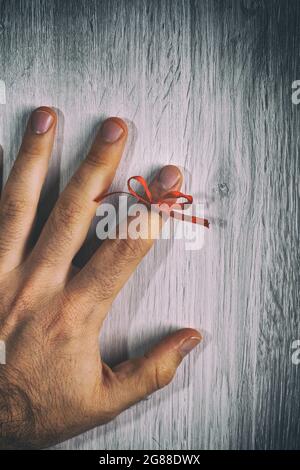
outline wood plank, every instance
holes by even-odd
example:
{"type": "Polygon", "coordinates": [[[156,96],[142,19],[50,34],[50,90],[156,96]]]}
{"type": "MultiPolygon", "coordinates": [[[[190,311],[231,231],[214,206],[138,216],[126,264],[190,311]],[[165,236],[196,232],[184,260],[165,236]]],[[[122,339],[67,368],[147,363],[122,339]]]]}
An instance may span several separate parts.
{"type": "Polygon", "coordinates": [[[205,235],[204,248],[198,251],[187,251],[183,240],[159,241],[115,302],[101,338],[101,347],[105,360],[112,364],[145,350],[159,338],[178,327],[192,326],[204,331],[204,346],[185,360],[172,384],[108,424],[62,444],[58,448],[107,449],[298,448],[300,440],[299,408],[300,370],[291,363],[291,343],[300,336],[299,316],[299,108],[291,103],[291,83],[299,77],[299,57],[300,5],[298,1],[172,0],[48,1],[0,0],[0,79],[6,83],[6,104],[1,104],[1,143],[4,155],[4,174],[6,178],[19,144],[29,110],[42,104],[55,106],[60,112],[60,124],[49,184],[56,188],[64,186],[88,147],[99,121],[110,114],[127,118],[132,135],[113,187],[124,187],[127,178],[134,174],[150,175],[161,165],[172,163],[182,167],[186,178],[185,188],[206,205],[206,214],[212,221],[211,228],[205,235]]]}

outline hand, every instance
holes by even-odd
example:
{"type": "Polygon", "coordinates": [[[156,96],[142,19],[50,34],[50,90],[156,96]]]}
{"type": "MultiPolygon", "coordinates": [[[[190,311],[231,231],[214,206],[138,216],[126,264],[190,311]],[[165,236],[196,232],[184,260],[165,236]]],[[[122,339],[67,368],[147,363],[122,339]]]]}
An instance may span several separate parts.
{"type": "MultiPolygon", "coordinates": [[[[112,369],[102,362],[99,352],[99,332],[113,300],[151,246],[154,240],[115,239],[105,241],[80,272],[72,267],[72,260],[84,241],[97,207],[96,198],[106,193],[112,181],[123,151],[128,131],[125,123],[120,118],[110,118],[104,122],[87,156],[59,198],[34,247],[30,243],[38,203],[52,149],[57,119],[53,109],[42,107],[34,111],[30,118],[19,153],[2,194],[0,209],[0,339],[6,343],[6,365],[0,365],[0,443],[2,448],[38,448],[52,445],[98,425],[108,422],[122,411],[170,382],[182,359],[202,339],[198,331],[191,329],[180,330],[165,339],[144,356],[125,362],[112,369]]],[[[182,181],[181,172],[174,166],[165,167],[151,184],[152,193],[158,195],[168,189],[179,189],[182,181]]]]}

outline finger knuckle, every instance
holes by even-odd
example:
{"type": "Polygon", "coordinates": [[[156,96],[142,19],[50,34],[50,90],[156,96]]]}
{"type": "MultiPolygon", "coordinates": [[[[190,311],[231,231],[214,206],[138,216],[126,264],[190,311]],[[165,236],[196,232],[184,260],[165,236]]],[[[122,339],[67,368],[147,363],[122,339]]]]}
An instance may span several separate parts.
{"type": "Polygon", "coordinates": [[[113,269],[107,266],[105,262],[100,266],[90,266],[88,270],[87,277],[89,281],[87,287],[86,285],[86,290],[92,295],[100,301],[106,301],[112,298],[115,290],[117,280],[120,274],[120,270],[116,264],[113,269]],[[107,274],[109,268],[109,276],[107,274]]]}
{"type": "Polygon", "coordinates": [[[15,195],[13,196],[7,195],[2,202],[1,207],[1,218],[5,220],[6,221],[14,221],[18,216],[23,215],[24,215],[29,208],[29,205],[27,201],[23,198],[18,197],[15,195]]]}
{"type": "Polygon", "coordinates": [[[7,310],[7,314],[5,317],[6,324],[13,328],[17,325],[21,326],[20,325],[20,321],[26,318],[28,319],[33,316],[34,308],[33,302],[34,294],[36,290],[36,285],[29,279],[18,288],[14,296],[10,301],[7,310]]]}
{"type": "Polygon", "coordinates": [[[82,171],[78,170],[73,174],[71,179],[70,181],[70,185],[71,185],[75,188],[80,188],[86,183],[86,179],[84,176],[82,171]]]}
{"type": "Polygon", "coordinates": [[[148,250],[148,245],[146,241],[140,238],[135,239],[127,238],[125,239],[118,239],[116,242],[116,250],[118,255],[125,263],[129,263],[138,259],[140,259],[145,255],[148,250]]]}
{"type": "Polygon", "coordinates": [[[75,223],[80,221],[82,214],[82,207],[81,203],[70,197],[66,197],[61,200],[57,205],[55,209],[53,214],[53,218],[52,222],[55,227],[55,230],[61,228],[61,226],[66,226],[71,227],[75,223]]]}
{"type": "Polygon", "coordinates": [[[79,309],[65,291],[64,293],[57,298],[55,303],[51,306],[51,312],[44,318],[43,325],[45,336],[49,338],[51,342],[56,344],[63,343],[75,336],[78,327],[79,309]]]}
{"type": "Polygon", "coordinates": [[[96,167],[97,169],[102,168],[100,169],[105,170],[110,173],[112,171],[112,167],[111,162],[108,161],[104,158],[102,158],[103,156],[101,152],[94,151],[90,151],[88,155],[87,156],[86,161],[87,165],[91,166],[92,167],[96,167]]]}
{"type": "Polygon", "coordinates": [[[32,144],[29,146],[25,144],[25,145],[22,146],[19,156],[22,156],[27,162],[33,161],[33,162],[38,159],[46,160],[48,156],[43,153],[39,147],[32,144]]]}
{"type": "Polygon", "coordinates": [[[99,300],[103,302],[113,298],[116,287],[116,280],[118,276],[115,274],[110,277],[102,277],[101,280],[101,289],[99,292],[99,300]]]}
{"type": "Polygon", "coordinates": [[[152,369],[150,375],[150,389],[154,390],[158,390],[163,388],[169,384],[172,380],[174,376],[175,371],[171,369],[164,364],[158,364],[156,363],[152,365],[152,369]]]}

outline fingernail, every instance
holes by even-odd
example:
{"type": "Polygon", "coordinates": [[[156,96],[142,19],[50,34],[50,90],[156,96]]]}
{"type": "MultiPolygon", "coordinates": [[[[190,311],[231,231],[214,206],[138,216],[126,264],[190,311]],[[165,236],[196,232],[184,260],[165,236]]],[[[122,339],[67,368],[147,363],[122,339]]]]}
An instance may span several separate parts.
{"type": "Polygon", "coordinates": [[[169,165],[163,168],[162,168],[158,176],[158,181],[161,186],[164,190],[168,190],[175,186],[179,181],[181,176],[179,171],[178,168],[172,165],[169,165]]]}
{"type": "Polygon", "coordinates": [[[183,357],[185,356],[200,343],[201,339],[200,337],[191,337],[183,341],[183,343],[179,346],[179,350],[183,357]]]}
{"type": "Polygon", "coordinates": [[[105,121],[104,122],[101,127],[101,135],[102,139],[108,143],[113,143],[117,141],[121,136],[124,132],[124,129],[115,121],[110,119],[105,121]]]}
{"type": "Polygon", "coordinates": [[[32,131],[37,134],[43,134],[47,132],[51,126],[53,122],[54,118],[51,114],[46,111],[42,110],[35,110],[32,115],[31,119],[31,123],[32,131]]]}

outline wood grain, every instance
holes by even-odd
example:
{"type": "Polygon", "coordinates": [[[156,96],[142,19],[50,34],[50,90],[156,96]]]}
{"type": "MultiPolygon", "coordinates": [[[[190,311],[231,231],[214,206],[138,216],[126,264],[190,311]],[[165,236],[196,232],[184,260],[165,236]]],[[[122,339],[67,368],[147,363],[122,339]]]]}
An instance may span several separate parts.
{"type": "Polygon", "coordinates": [[[204,331],[204,346],[185,361],[171,385],[126,412],[109,424],[57,446],[66,449],[231,449],[300,448],[300,369],[291,363],[291,343],[300,337],[299,310],[299,108],[291,103],[291,83],[300,78],[299,61],[300,1],[169,0],[49,1],[0,0],[0,79],[6,83],[6,105],[0,105],[1,125],[0,141],[4,157],[4,174],[6,178],[20,142],[26,117],[31,109],[42,104],[56,107],[60,113],[60,122],[48,188],[62,188],[84,155],[98,122],[105,116],[118,115],[128,119],[131,135],[115,184],[119,188],[131,174],[150,175],[157,167],[171,162],[184,168],[187,190],[206,203],[206,215],[213,221],[201,251],[186,251],[184,241],[159,241],[115,302],[100,340],[104,358],[111,364],[145,350],[159,338],[178,327],[192,326],[204,331]]]}

